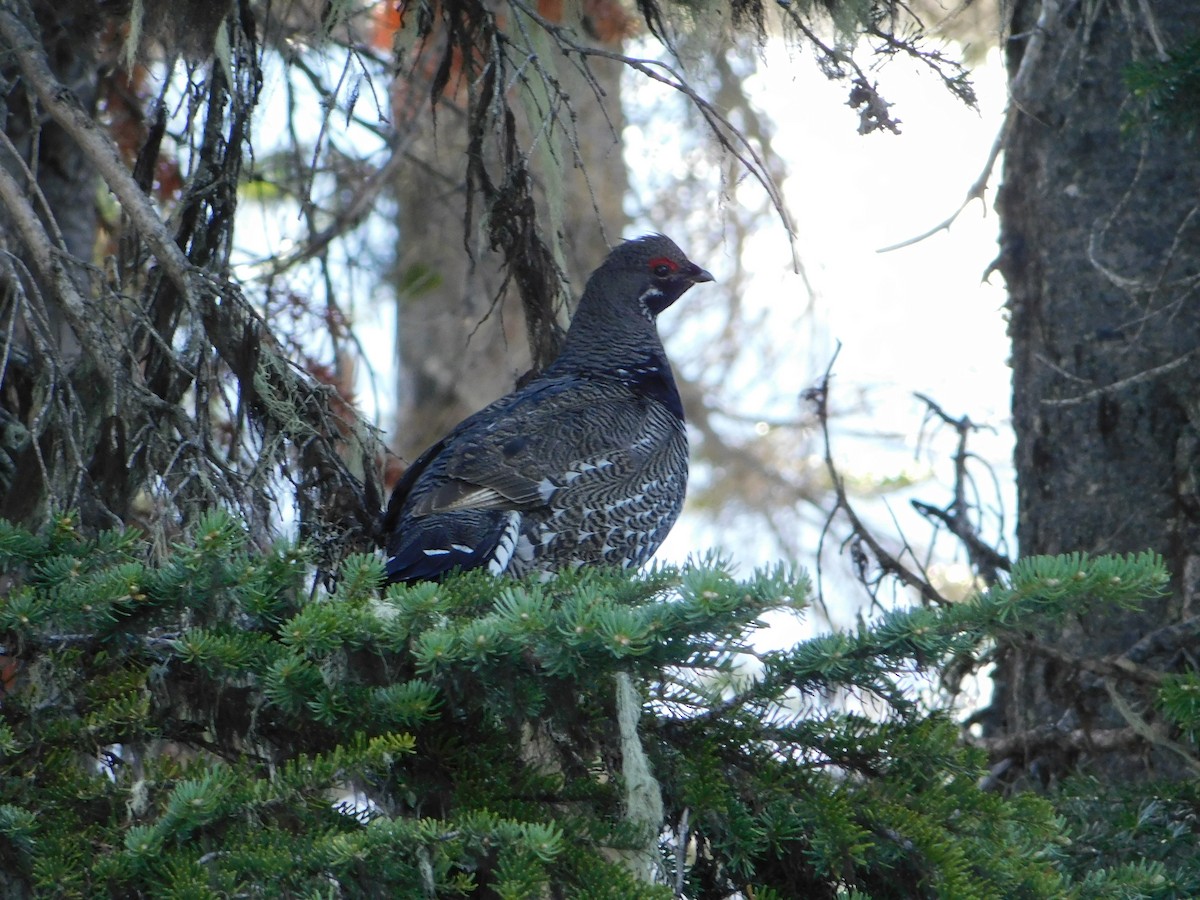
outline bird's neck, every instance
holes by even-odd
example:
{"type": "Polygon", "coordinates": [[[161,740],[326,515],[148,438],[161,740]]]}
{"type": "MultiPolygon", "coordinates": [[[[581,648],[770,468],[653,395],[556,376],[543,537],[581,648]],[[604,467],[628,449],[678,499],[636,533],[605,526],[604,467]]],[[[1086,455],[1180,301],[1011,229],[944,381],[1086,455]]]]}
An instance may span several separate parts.
{"type": "Polygon", "coordinates": [[[643,323],[595,321],[589,322],[586,316],[586,309],[582,308],[572,324],[562,353],[546,371],[546,376],[569,375],[622,382],[636,394],[661,403],[683,420],[683,409],[670,365],[653,321],[648,319],[643,323]]]}
{"type": "Polygon", "coordinates": [[[639,315],[624,304],[608,303],[585,294],[572,320],[560,358],[577,361],[590,367],[594,366],[616,368],[654,356],[666,358],[654,318],[648,313],[639,315]]]}

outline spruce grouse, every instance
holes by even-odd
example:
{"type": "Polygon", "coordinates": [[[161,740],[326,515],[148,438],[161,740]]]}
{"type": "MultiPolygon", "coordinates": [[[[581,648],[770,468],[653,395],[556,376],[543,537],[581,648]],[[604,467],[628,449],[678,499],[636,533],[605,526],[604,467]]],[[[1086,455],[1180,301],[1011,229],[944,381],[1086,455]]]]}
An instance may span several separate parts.
{"type": "Polygon", "coordinates": [[[437,579],[455,569],[486,568],[489,572],[517,577],[536,572],[549,579],[557,570],[593,565],[634,568],[648,560],[671,529],[683,505],[688,471],[686,437],[682,404],[656,326],[656,317],[694,284],[713,280],[709,273],[692,262],[665,236],[654,234],[621,243],[589,278],[560,355],[540,376],[464,420],[411,464],[392,494],[383,521],[389,583],[437,579]]]}

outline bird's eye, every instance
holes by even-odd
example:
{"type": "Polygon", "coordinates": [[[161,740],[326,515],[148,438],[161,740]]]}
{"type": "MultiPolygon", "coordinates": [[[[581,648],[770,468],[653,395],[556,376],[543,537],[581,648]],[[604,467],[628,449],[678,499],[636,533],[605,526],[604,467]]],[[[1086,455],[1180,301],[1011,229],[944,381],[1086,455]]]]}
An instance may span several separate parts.
{"type": "Polygon", "coordinates": [[[678,265],[672,261],[664,257],[661,257],[650,260],[649,265],[654,275],[659,278],[665,278],[672,274],[678,270],[678,265]]]}

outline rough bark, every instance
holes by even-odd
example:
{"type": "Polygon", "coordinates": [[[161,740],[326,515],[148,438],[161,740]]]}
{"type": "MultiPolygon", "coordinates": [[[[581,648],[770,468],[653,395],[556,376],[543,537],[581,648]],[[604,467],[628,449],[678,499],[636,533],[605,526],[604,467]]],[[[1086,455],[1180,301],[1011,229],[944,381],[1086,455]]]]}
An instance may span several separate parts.
{"type": "Polygon", "coordinates": [[[1072,765],[1123,778],[1176,773],[1178,759],[1153,714],[1150,691],[1062,663],[1066,656],[1125,658],[1166,671],[1185,663],[1187,648],[1177,640],[1156,640],[1159,630],[1197,614],[1195,595],[1200,586],[1200,411],[1194,387],[1200,378],[1200,320],[1194,308],[1200,257],[1200,159],[1193,139],[1142,124],[1124,76],[1131,62],[1154,58],[1200,32],[1200,7],[1191,0],[1070,4],[1049,0],[1017,0],[1007,52],[1016,115],[1005,151],[1004,181],[997,202],[1002,224],[1000,268],[1009,286],[1019,507],[1018,537],[1021,554],[1118,553],[1152,549],[1163,555],[1174,576],[1170,595],[1139,610],[1083,618],[1036,638],[1059,653],[1011,647],[1002,655],[990,727],[1011,740],[1051,723],[1065,734],[1134,727],[1143,740],[1110,747],[1032,742],[1016,756],[1021,770],[1045,781],[1072,765]]]}
{"type": "MultiPolygon", "coordinates": [[[[95,373],[59,299],[59,291],[39,266],[26,242],[13,239],[22,230],[7,203],[0,208],[0,242],[13,259],[3,267],[2,328],[12,336],[0,375],[0,516],[28,520],[44,507],[47,492],[68,493],[64,485],[46,485],[62,452],[61,444],[41,436],[35,420],[49,388],[43,366],[47,356],[63,361],[66,371],[59,373],[78,391],[97,384],[95,373]],[[27,288],[45,298],[44,319],[38,328],[21,321],[11,297],[27,288]]],[[[53,236],[67,259],[90,261],[97,236],[96,189],[99,183],[96,170],[64,128],[52,119],[42,120],[32,89],[22,81],[18,66],[7,60],[1,75],[4,86],[2,109],[6,140],[0,159],[13,193],[34,199],[24,226],[53,236]]],[[[97,92],[95,48],[98,16],[84,4],[37,2],[27,23],[41,40],[47,64],[59,82],[70,86],[81,107],[90,111],[95,107],[97,92]]],[[[99,425],[98,416],[77,423],[83,433],[96,436],[99,425]]],[[[108,407],[102,390],[90,398],[89,409],[97,412],[108,407]]],[[[62,267],[63,277],[78,283],[82,271],[77,264],[62,267]]]]}

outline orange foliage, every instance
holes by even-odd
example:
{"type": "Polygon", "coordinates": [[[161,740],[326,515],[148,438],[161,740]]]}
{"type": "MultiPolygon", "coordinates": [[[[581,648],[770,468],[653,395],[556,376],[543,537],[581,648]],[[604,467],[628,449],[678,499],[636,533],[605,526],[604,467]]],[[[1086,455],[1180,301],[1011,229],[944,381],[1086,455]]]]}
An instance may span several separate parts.
{"type": "Polygon", "coordinates": [[[564,0],[538,0],[537,7],[538,14],[547,20],[556,23],[562,23],[564,19],[564,0]]]}
{"type": "Polygon", "coordinates": [[[374,6],[372,26],[370,33],[370,41],[372,46],[379,51],[387,51],[392,48],[396,32],[404,27],[403,14],[405,3],[401,0],[384,0],[374,6]]]}

